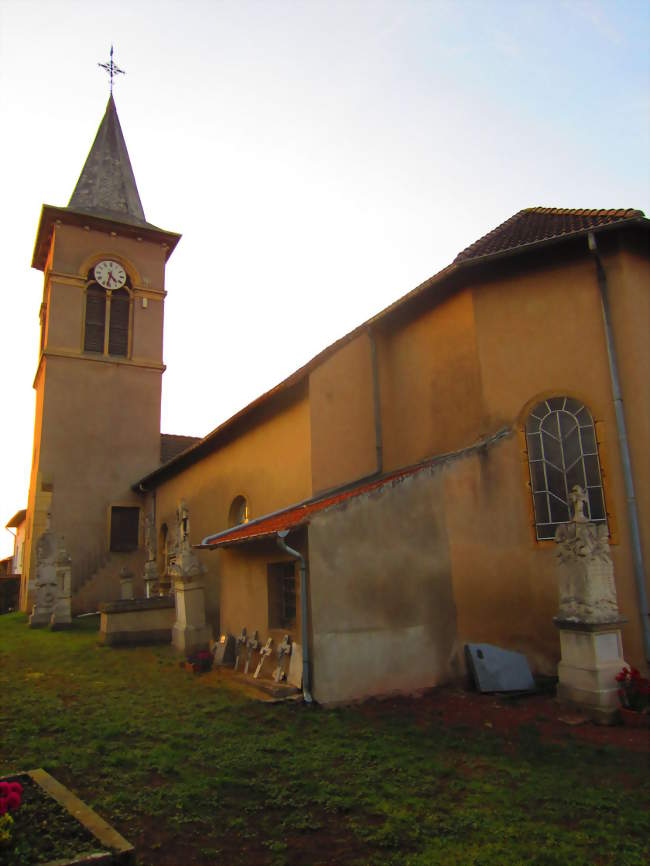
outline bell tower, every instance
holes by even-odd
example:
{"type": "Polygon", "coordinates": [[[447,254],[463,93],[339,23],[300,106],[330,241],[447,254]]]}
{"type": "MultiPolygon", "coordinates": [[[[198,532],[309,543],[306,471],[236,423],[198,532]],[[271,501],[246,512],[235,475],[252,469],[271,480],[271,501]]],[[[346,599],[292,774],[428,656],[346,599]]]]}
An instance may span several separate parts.
{"type": "Polygon", "coordinates": [[[43,205],[31,265],[44,273],[39,357],[34,383],[36,402],[34,442],[27,515],[26,553],[20,606],[26,611],[32,602],[37,540],[45,528],[48,511],[56,534],[62,534],[72,561],[73,609],[84,609],[79,592],[100,571],[115,571],[114,586],[109,586],[105,600],[119,596],[119,571],[142,546],[142,501],[131,485],[160,464],[160,409],[163,366],[163,313],[165,293],[165,265],[181,236],[146,222],[112,92],[102,121],[67,208],[43,205]]]}

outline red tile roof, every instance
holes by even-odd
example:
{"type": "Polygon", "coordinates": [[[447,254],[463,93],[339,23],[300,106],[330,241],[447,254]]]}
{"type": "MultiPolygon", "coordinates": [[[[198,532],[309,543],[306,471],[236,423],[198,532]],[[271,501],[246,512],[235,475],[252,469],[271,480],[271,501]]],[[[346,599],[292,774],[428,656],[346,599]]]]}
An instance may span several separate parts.
{"type": "Polygon", "coordinates": [[[169,434],[161,434],[161,439],[160,460],[162,465],[171,460],[181,453],[202,440],[198,437],[169,434]]]}
{"type": "Polygon", "coordinates": [[[205,538],[197,548],[210,549],[233,545],[273,535],[282,530],[292,530],[309,523],[314,515],[326,509],[343,503],[349,500],[381,488],[395,481],[416,473],[432,464],[434,459],[422,463],[395,471],[375,480],[362,482],[348,489],[340,490],[287,508],[259,518],[205,538]]]}
{"type": "Polygon", "coordinates": [[[585,233],[591,229],[614,223],[642,218],[644,214],[641,210],[628,209],[593,210],[580,209],[532,207],[520,211],[458,254],[454,260],[455,264],[513,250],[533,244],[574,234],[585,233]]]}

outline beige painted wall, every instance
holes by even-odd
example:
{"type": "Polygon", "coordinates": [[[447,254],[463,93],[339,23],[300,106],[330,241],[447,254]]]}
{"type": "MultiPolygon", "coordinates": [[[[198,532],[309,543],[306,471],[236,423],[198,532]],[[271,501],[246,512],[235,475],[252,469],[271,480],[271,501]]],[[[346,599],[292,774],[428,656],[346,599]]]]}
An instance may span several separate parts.
{"type": "MultiPolygon", "coordinates": [[[[554,395],[577,397],[591,409],[596,425],[612,542],[612,548],[621,612],[631,620],[624,630],[624,647],[629,658],[640,667],[643,658],[638,600],[634,582],[626,503],[599,295],[593,261],[586,258],[580,261],[512,275],[477,287],[473,293],[478,353],[484,398],[486,429],[523,425],[528,410],[541,398],[554,395]]],[[[648,359],[647,322],[640,313],[648,309],[649,266],[634,262],[634,279],[624,280],[625,267],[633,261],[614,256],[605,261],[612,278],[612,297],[616,299],[614,321],[620,356],[623,391],[636,396],[629,404],[630,443],[636,459],[641,524],[644,528],[646,557],[650,557],[648,482],[647,442],[650,392],[636,363],[648,359]]],[[[507,489],[496,472],[488,507],[505,518],[506,513],[529,514],[529,531],[519,531],[510,544],[520,552],[504,575],[516,593],[521,577],[521,557],[530,561],[525,572],[538,571],[541,584],[555,581],[552,560],[554,544],[535,540],[525,452],[521,454],[524,470],[517,472],[515,450],[501,471],[517,484],[507,489]]],[[[492,572],[499,558],[490,532],[472,553],[468,544],[462,554],[465,574],[484,570],[492,572]]],[[[559,652],[559,643],[548,629],[549,595],[537,616],[538,625],[529,633],[544,634],[549,659],[559,652]]],[[[492,629],[496,638],[506,644],[516,632],[506,618],[502,627],[492,629]]],[[[526,606],[515,602],[510,608],[515,620],[529,616],[526,606]]],[[[467,626],[479,626],[480,615],[471,616],[466,609],[467,626]]]]}
{"type": "Polygon", "coordinates": [[[452,673],[456,651],[456,612],[452,592],[450,559],[442,493],[444,476],[438,471],[429,470],[315,516],[309,528],[310,580],[310,603],[313,634],[313,687],[315,700],[327,703],[357,699],[377,693],[416,690],[446,681],[452,673]]]}
{"type": "Polygon", "coordinates": [[[465,290],[393,330],[383,329],[383,335],[377,340],[381,391],[381,412],[384,452],[384,469],[388,471],[464,446],[477,439],[482,431],[483,407],[479,366],[476,353],[474,311],[470,292],[465,290]]]}
{"type": "MultiPolygon", "coordinates": [[[[53,530],[63,535],[72,560],[74,588],[101,565],[109,550],[109,517],[111,505],[141,505],[141,498],[132,492],[131,485],[160,464],[160,406],[162,366],[162,335],[165,253],[161,246],[59,224],[55,229],[44,280],[44,300],[47,305],[46,338],[34,383],[37,392],[33,459],[28,508],[27,578],[32,578],[34,545],[44,527],[45,510],[51,506],[53,530]],[[131,357],[119,358],[83,352],[86,274],[103,257],[115,258],[123,264],[133,283],[131,357]]],[[[30,603],[25,591],[20,603],[26,608],[30,603]]]]}
{"type": "MultiPolygon", "coordinates": [[[[220,559],[220,572],[222,576],[221,595],[222,600],[220,633],[240,634],[243,626],[247,628],[247,634],[252,635],[257,629],[261,641],[265,642],[268,637],[273,637],[275,646],[282,641],[282,636],[288,632],[293,641],[301,643],[300,586],[300,575],[297,562],[295,566],[296,584],[296,621],[294,626],[286,629],[270,627],[269,620],[267,568],[270,563],[293,561],[281,551],[271,539],[251,544],[244,547],[236,547],[209,554],[220,559]]],[[[288,544],[304,554],[304,530],[288,539],[288,544]]]]}
{"type": "Polygon", "coordinates": [[[368,335],[364,333],[338,350],[311,373],[309,382],[311,423],[312,480],[314,492],[324,490],[376,472],[376,450],[371,352],[368,335]]]}
{"type": "MultiPolygon", "coordinates": [[[[162,523],[166,523],[172,534],[175,523],[175,511],[179,501],[184,498],[190,511],[190,535],[192,544],[197,544],[205,537],[227,528],[229,511],[234,498],[242,494],[249,502],[249,520],[308,498],[311,494],[310,455],[310,417],[307,397],[298,395],[274,415],[270,413],[202,460],[161,484],[156,491],[156,521],[159,533],[162,523]]],[[[198,551],[207,570],[206,585],[206,608],[208,618],[215,631],[219,628],[220,553],[198,551]]]]}

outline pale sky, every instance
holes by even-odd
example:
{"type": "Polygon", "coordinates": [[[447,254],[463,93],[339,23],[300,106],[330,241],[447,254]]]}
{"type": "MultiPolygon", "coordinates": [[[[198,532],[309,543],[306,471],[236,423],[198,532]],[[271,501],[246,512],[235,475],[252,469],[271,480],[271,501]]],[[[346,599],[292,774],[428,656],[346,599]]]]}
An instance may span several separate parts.
{"type": "Polygon", "coordinates": [[[33,437],[34,377],[37,361],[42,274],[29,268],[41,204],[67,205],[105,109],[109,82],[97,63],[106,60],[113,41],[116,61],[127,73],[116,81],[115,100],[147,220],[184,235],[167,267],[162,432],[203,435],[348,331],[448,264],[462,249],[525,206],[636,207],[650,214],[650,5],[647,1],[405,0],[227,0],[127,0],[0,0],[1,249],[0,330],[3,412],[0,470],[0,556],[11,553],[12,537],[1,527],[26,503],[33,437]]]}

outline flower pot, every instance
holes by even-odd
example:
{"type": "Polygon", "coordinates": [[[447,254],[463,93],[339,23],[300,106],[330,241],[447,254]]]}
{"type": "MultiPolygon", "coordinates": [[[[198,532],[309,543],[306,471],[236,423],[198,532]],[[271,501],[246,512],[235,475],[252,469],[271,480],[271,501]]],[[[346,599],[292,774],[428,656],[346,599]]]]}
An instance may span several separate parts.
{"type": "Polygon", "coordinates": [[[643,728],[650,727],[650,714],[621,707],[620,709],[620,713],[623,724],[628,727],[639,728],[643,728]]]}

